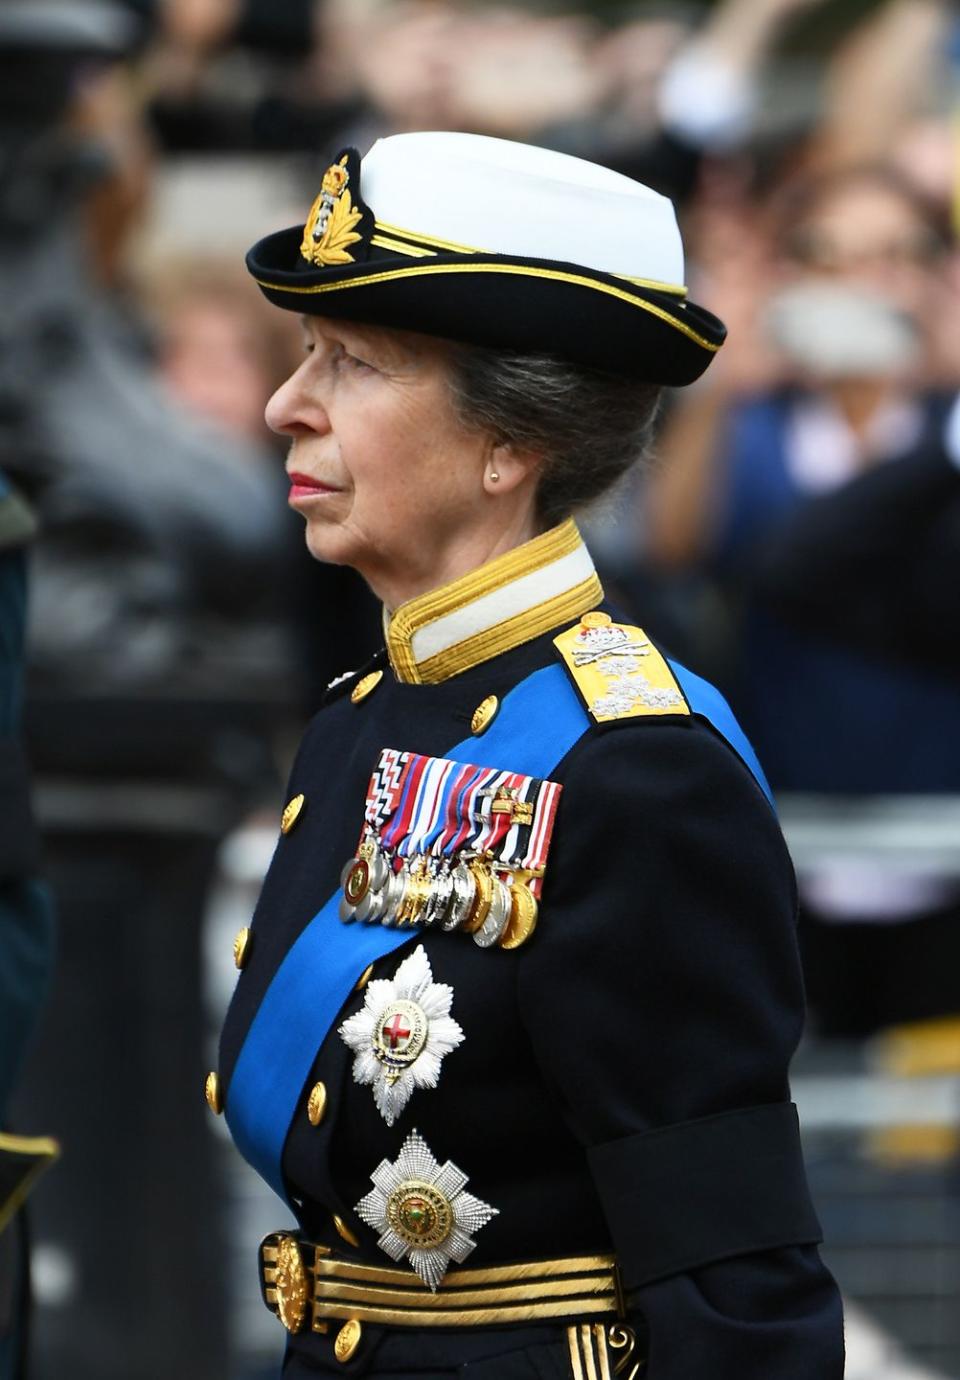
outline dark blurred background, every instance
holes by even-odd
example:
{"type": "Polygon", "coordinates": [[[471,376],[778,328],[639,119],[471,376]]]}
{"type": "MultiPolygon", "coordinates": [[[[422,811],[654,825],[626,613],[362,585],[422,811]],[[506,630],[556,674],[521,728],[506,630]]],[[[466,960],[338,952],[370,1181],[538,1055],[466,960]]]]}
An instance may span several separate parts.
{"type": "Polygon", "coordinates": [[[286,505],[281,449],[262,423],[264,402],[298,357],[296,322],[264,305],[242,268],[242,253],[260,234],[302,220],[335,149],[406,129],[458,128],[545,144],[604,163],[658,187],[679,205],[692,295],[727,321],[731,338],[701,383],[668,400],[653,466],[583,524],[608,589],[632,618],[724,688],[769,772],[798,871],[811,1024],[793,1073],[829,1261],[848,1299],[849,1380],[960,1378],[960,417],[960,254],[957,247],[960,18],[941,0],[807,0],[501,5],[402,0],[5,0],[0,18],[0,467],[40,516],[31,562],[26,731],[60,947],[40,1033],[6,1121],[60,1138],[64,1155],[33,1196],[34,1376],[98,1380],[250,1380],[275,1374],[283,1339],[257,1296],[253,1244],[284,1217],[204,1107],[201,1089],[233,978],[231,937],[247,918],[272,849],[289,755],[327,680],[361,662],[379,645],[378,610],[352,574],[313,565],[286,505]]]}

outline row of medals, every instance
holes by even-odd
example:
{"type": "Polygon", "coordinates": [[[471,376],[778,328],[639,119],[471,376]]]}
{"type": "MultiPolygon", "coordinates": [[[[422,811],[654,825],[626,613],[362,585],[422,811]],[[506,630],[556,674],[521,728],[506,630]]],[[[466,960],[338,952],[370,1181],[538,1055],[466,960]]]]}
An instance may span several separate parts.
{"type": "Polygon", "coordinates": [[[518,948],[530,937],[537,923],[538,901],[524,881],[531,873],[513,872],[507,882],[496,874],[508,870],[483,855],[453,860],[424,855],[401,860],[398,868],[392,855],[373,838],[366,838],[340,874],[343,893],[339,912],[341,920],[379,923],[388,926],[422,926],[469,933],[480,947],[518,948]]]}

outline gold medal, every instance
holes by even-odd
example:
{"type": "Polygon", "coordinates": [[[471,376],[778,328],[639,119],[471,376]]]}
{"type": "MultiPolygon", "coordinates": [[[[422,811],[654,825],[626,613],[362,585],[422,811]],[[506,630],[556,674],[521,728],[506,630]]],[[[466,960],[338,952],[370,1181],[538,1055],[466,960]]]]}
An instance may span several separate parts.
{"type": "Polygon", "coordinates": [[[363,841],[357,851],[357,859],[366,862],[369,869],[370,889],[374,891],[380,890],[386,881],[389,864],[376,839],[368,835],[363,841]]]}
{"type": "Polygon", "coordinates": [[[536,898],[523,881],[515,879],[510,886],[511,906],[509,918],[505,929],[498,942],[502,949],[514,949],[520,947],[530,936],[536,927],[538,916],[538,903],[536,898]]]}
{"type": "Polygon", "coordinates": [[[493,897],[493,879],[485,861],[478,858],[470,862],[468,869],[476,882],[476,896],[472,907],[461,927],[464,932],[472,934],[479,930],[487,917],[493,897]]]}
{"type": "Polygon", "coordinates": [[[369,865],[365,859],[357,858],[353,862],[343,883],[344,897],[349,905],[356,908],[367,894],[370,888],[370,870],[369,865]]]}
{"type": "Polygon", "coordinates": [[[402,927],[416,925],[430,895],[431,883],[428,860],[424,855],[419,855],[406,872],[406,883],[397,915],[397,924],[402,927]]]}

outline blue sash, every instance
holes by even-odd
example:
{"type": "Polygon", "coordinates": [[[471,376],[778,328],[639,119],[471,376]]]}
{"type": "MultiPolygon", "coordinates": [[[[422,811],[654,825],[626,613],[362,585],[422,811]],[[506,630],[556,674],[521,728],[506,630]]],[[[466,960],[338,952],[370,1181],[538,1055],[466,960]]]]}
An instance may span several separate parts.
{"type": "MultiPolygon", "coordinates": [[[[227,1090],[225,1114],[238,1150],[284,1200],[288,1198],[281,1167],[286,1136],[317,1053],[362,972],[369,965],[412,940],[411,930],[341,923],[338,913],[341,891],[337,890],[304,929],[281,963],[248,1030],[227,1090]]],[[[444,753],[453,760],[485,767],[498,767],[546,779],[592,723],[563,667],[555,664],[533,673],[505,696],[496,719],[481,737],[468,737],[444,753]]],[[[672,667],[694,713],[706,718],[735,749],[769,795],[754,754],[723,698],[706,682],[679,667],[672,667]]]]}
{"type": "Polygon", "coordinates": [[[706,720],[730,745],[750,771],[772,808],[776,809],[772,792],[755,752],[724,697],[713,685],[675,661],[668,660],[668,664],[687,701],[692,713],[706,720]]]}

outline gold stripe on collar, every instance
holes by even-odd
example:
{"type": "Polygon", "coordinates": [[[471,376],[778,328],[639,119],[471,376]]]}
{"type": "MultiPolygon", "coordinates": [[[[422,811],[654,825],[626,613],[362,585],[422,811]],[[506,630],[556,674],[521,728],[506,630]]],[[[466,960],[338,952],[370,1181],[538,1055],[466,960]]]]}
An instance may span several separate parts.
{"type": "Polygon", "coordinates": [[[429,625],[468,608],[471,604],[584,549],[573,518],[452,582],[398,606],[385,628],[389,660],[398,680],[409,683],[438,683],[518,646],[582,614],[602,602],[603,590],[595,571],[528,608],[510,611],[505,617],[418,662],[412,645],[415,634],[429,625]]]}
{"type": "Polygon", "coordinates": [[[602,602],[604,592],[598,576],[594,574],[562,595],[551,598],[420,663],[417,669],[419,677],[424,683],[438,683],[493,657],[510,650],[580,616],[602,602]]]}

